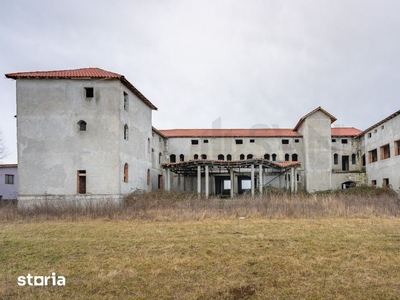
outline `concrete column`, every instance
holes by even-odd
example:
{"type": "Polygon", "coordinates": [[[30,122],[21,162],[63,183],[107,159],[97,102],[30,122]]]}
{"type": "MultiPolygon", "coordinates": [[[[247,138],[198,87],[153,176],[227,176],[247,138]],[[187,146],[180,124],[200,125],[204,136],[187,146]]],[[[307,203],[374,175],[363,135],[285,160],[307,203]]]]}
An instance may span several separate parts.
{"type": "Polygon", "coordinates": [[[254,176],[255,178],[254,173],[255,173],[254,170],[255,172],[254,168],[254,164],[252,164],[251,167],[251,197],[254,198],[255,187],[254,176]]]}
{"type": "Polygon", "coordinates": [[[263,169],[261,163],[259,166],[259,188],[260,196],[262,196],[263,186],[263,169]]]}
{"type": "Polygon", "coordinates": [[[167,183],[166,190],[169,191],[171,190],[171,173],[170,168],[167,168],[166,179],[167,183]]]}
{"type": "Polygon", "coordinates": [[[234,173],[233,169],[230,169],[230,177],[231,185],[230,194],[230,198],[232,199],[234,195],[234,173]]]}
{"type": "Polygon", "coordinates": [[[286,188],[288,191],[290,187],[289,183],[290,185],[289,178],[289,172],[287,171],[285,172],[286,178],[286,188]]]}
{"type": "Polygon", "coordinates": [[[294,179],[293,177],[294,183],[294,192],[297,193],[297,187],[298,189],[297,180],[297,168],[294,168],[294,179]]]}
{"type": "Polygon", "coordinates": [[[197,189],[198,197],[200,197],[201,191],[201,167],[199,164],[197,167],[197,189]]]}
{"type": "Polygon", "coordinates": [[[294,172],[295,174],[294,170],[294,167],[292,167],[291,170],[291,192],[294,193],[295,191],[295,183],[294,172]]]}
{"type": "Polygon", "coordinates": [[[205,194],[207,200],[209,196],[209,167],[207,164],[205,167],[205,194]]]}

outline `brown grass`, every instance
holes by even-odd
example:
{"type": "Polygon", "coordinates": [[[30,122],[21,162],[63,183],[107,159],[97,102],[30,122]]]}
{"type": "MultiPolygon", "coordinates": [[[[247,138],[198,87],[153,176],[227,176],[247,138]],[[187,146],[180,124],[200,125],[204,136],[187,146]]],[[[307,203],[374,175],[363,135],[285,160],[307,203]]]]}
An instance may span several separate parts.
{"type": "Polygon", "coordinates": [[[257,196],[253,199],[248,195],[243,196],[232,199],[210,198],[211,199],[198,198],[196,194],[183,194],[171,192],[159,191],[148,193],[132,193],[125,198],[123,205],[116,205],[111,201],[65,202],[59,201],[55,202],[47,201],[28,208],[17,209],[16,205],[7,205],[0,208],[0,221],[31,220],[70,220],[97,219],[132,220],[136,219],[145,220],[194,220],[244,217],[285,218],[368,217],[398,217],[400,213],[400,203],[398,195],[389,189],[363,187],[339,191],[331,191],[315,194],[308,194],[304,193],[292,194],[279,190],[267,189],[262,197],[257,196]]]}

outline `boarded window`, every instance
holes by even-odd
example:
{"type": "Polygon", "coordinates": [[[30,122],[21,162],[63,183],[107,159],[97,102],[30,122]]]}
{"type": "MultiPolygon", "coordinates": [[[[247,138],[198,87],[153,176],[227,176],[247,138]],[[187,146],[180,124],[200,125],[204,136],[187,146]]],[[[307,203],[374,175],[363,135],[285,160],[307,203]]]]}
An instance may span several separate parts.
{"type": "Polygon", "coordinates": [[[376,162],[378,159],[377,149],[374,149],[368,152],[368,162],[371,163],[376,162]]]}
{"type": "Polygon", "coordinates": [[[94,96],[94,88],[92,87],[85,87],[85,97],[88,98],[93,98],[94,96]]]}
{"type": "Polygon", "coordinates": [[[77,190],[78,194],[86,194],[86,170],[78,170],[77,173],[77,190]]]}
{"type": "Polygon", "coordinates": [[[129,167],[127,163],[125,163],[124,168],[124,182],[127,183],[128,183],[129,177],[128,179],[129,173],[129,167]]]}
{"type": "Polygon", "coordinates": [[[380,147],[380,158],[381,160],[384,159],[390,158],[390,147],[388,143],[387,145],[383,145],[385,146],[380,147]]]}

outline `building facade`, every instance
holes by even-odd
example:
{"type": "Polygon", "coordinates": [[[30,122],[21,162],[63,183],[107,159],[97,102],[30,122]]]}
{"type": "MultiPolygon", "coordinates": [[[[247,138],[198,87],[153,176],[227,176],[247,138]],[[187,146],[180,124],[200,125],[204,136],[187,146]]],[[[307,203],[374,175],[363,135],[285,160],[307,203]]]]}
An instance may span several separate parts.
{"type": "Polygon", "coordinates": [[[15,164],[0,164],[0,200],[16,200],[18,195],[18,176],[17,165],[15,164]]]}
{"type": "Polygon", "coordinates": [[[158,109],[122,75],[94,68],[61,71],[12,73],[5,76],[17,81],[17,130],[18,152],[18,200],[107,198],[118,199],[132,191],[162,189],[211,194],[234,194],[262,192],[265,185],[295,191],[302,189],[312,192],[323,190],[337,189],[366,184],[391,187],[398,191],[400,187],[400,178],[398,171],[400,164],[400,110],[364,131],[351,127],[334,127],[335,117],[320,107],[301,117],[293,128],[283,129],[181,129],[159,130],[152,126],[152,110],[158,109]]]}

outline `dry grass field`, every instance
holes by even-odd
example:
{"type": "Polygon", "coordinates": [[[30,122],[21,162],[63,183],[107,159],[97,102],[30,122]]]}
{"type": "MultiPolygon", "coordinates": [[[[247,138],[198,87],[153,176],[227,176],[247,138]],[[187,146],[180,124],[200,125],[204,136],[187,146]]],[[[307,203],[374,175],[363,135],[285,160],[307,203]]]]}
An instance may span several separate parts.
{"type": "Polygon", "coordinates": [[[238,199],[234,202],[199,199],[195,197],[174,195],[133,195],[126,207],[114,208],[105,204],[99,207],[89,205],[57,208],[47,205],[19,211],[10,207],[0,207],[0,299],[400,299],[400,230],[399,205],[397,196],[373,191],[365,195],[329,194],[305,196],[275,195],[257,199],[238,199]],[[53,273],[66,277],[66,286],[18,286],[18,276],[36,275],[49,276],[53,273]]]}

